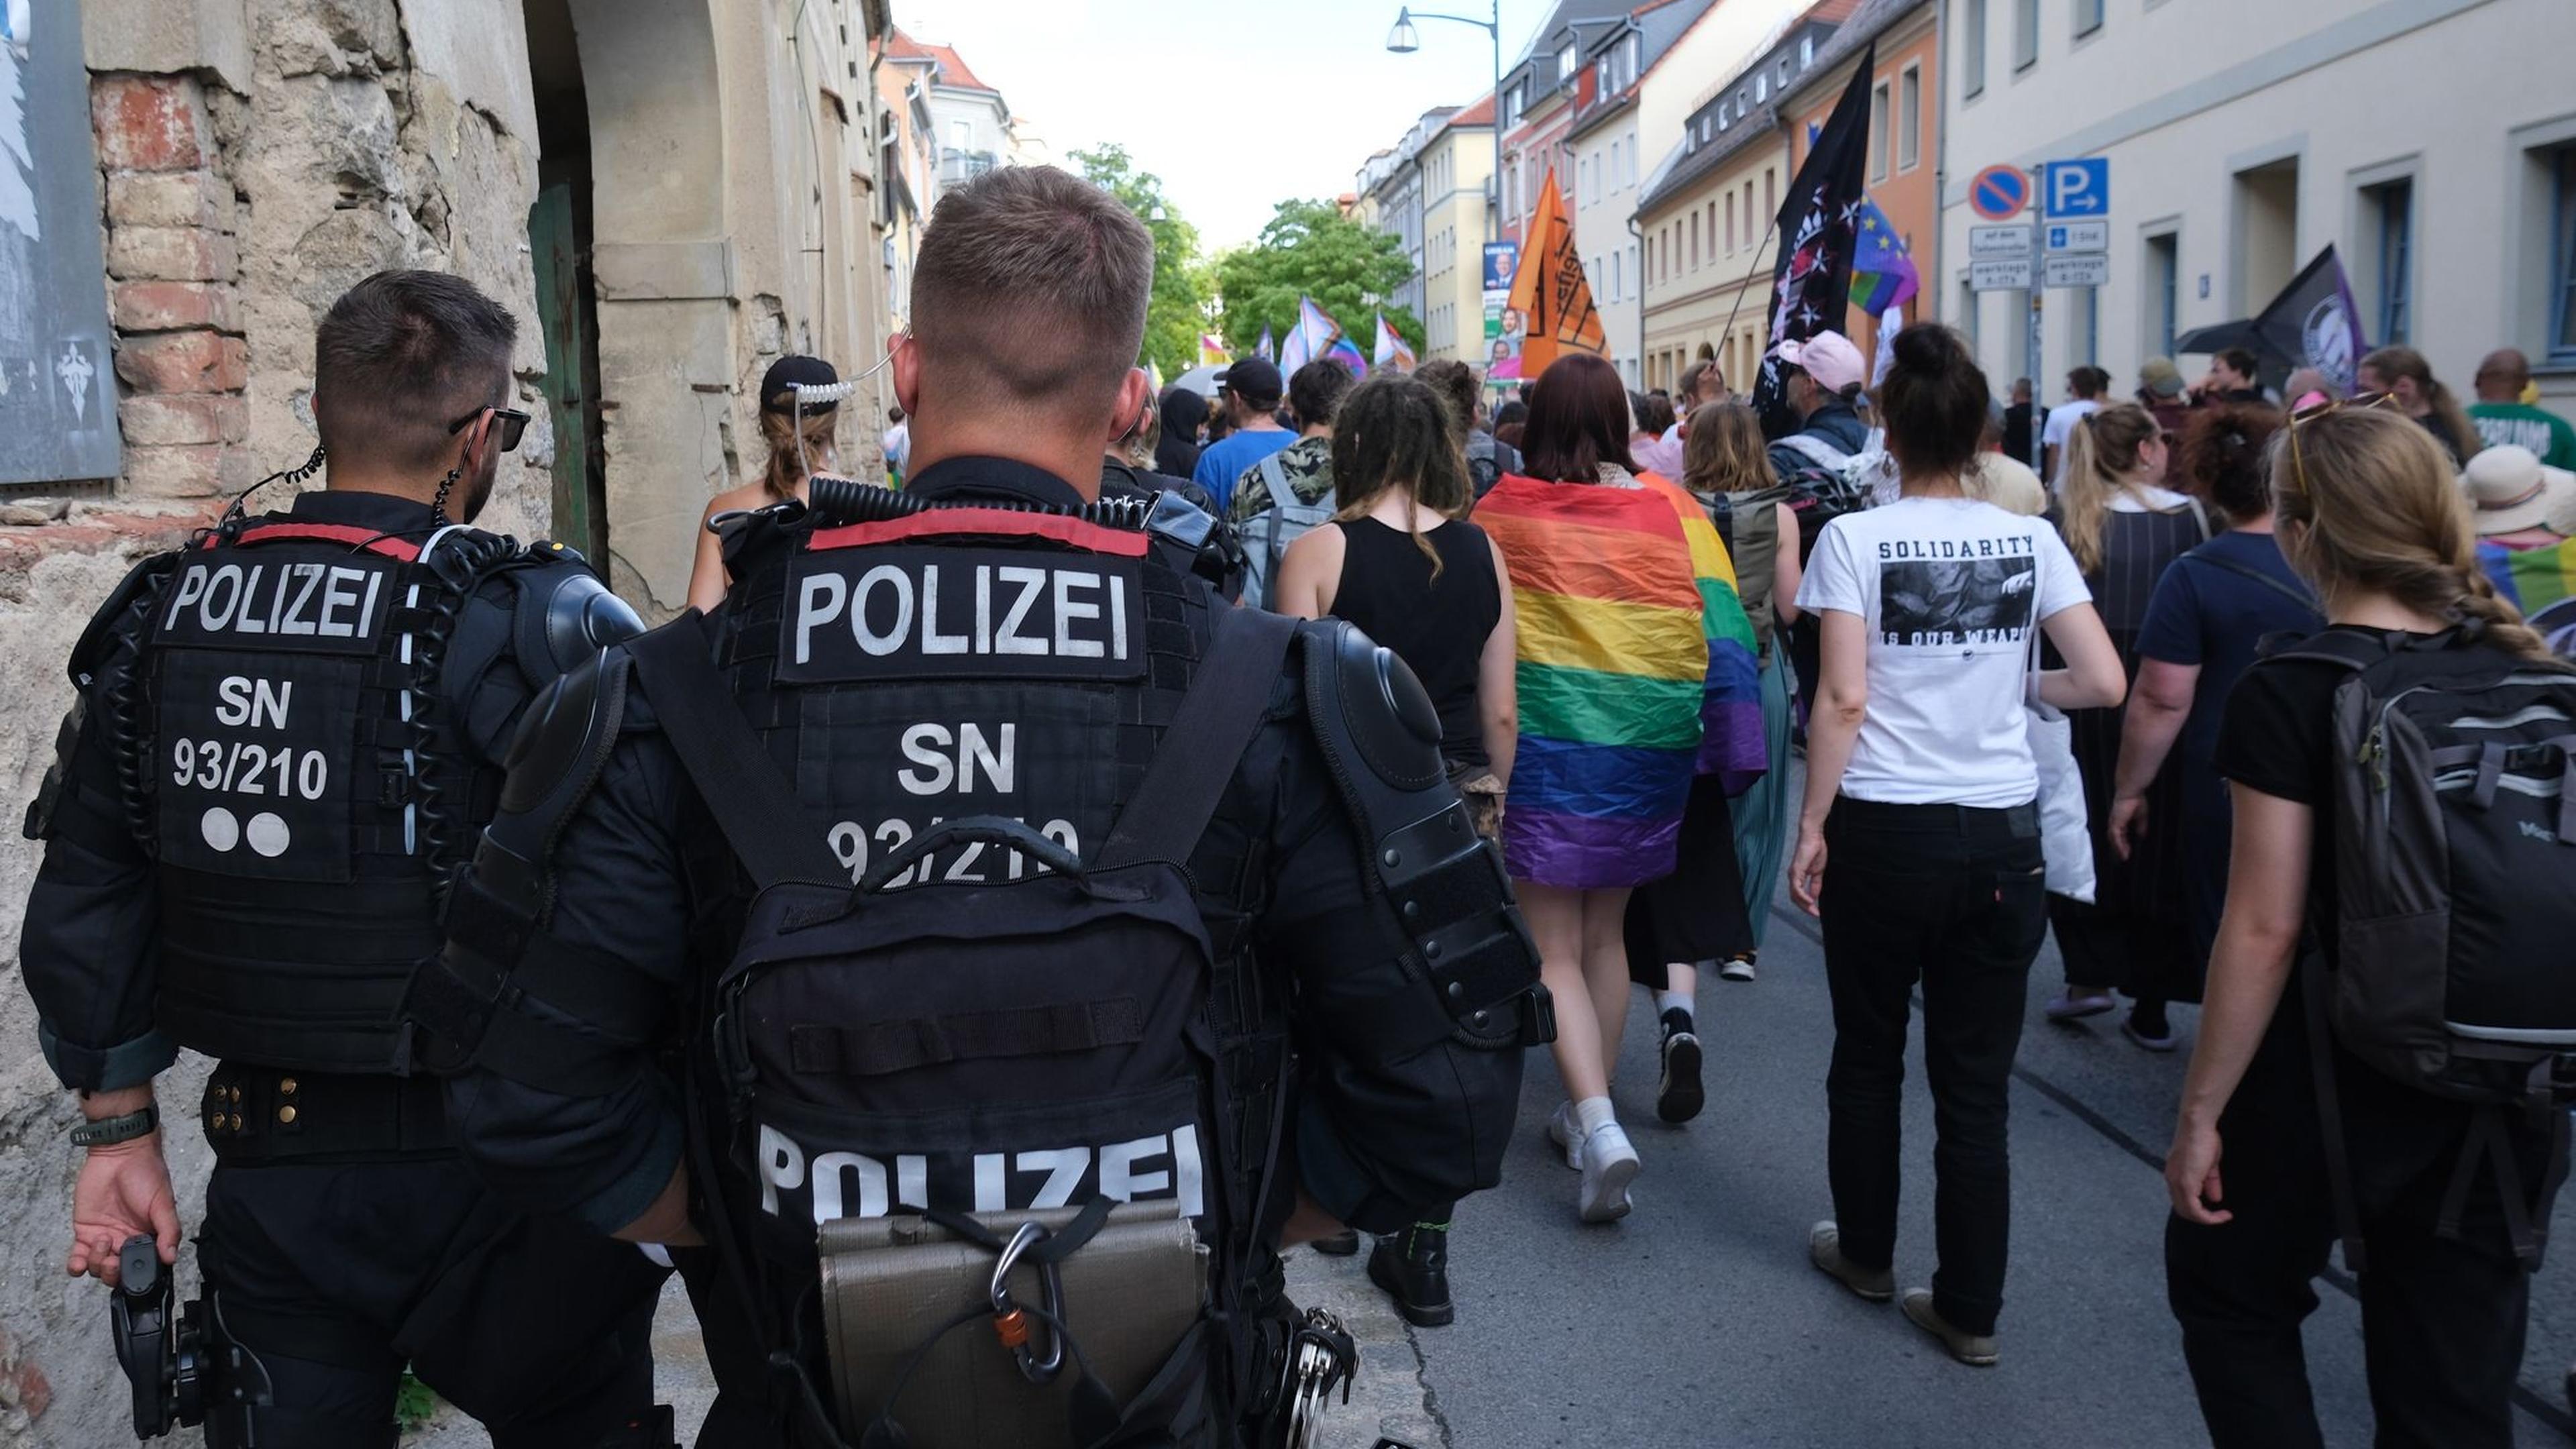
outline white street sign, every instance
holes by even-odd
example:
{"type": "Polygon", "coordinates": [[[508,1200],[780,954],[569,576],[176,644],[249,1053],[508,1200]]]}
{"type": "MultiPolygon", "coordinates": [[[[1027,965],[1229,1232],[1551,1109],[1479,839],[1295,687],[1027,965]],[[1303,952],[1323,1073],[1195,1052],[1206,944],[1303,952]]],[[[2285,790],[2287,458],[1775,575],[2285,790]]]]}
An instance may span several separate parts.
{"type": "Polygon", "coordinates": [[[1972,262],[1993,260],[2026,259],[2031,255],[2032,228],[2024,224],[1974,225],[1968,229],[1969,251],[1972,262]]]}
{"type": "Polygon", "coordinates": [[[2061,255],[2053,254],[2045,257],[2043,269],[2043,285],[2050,288],[2101,287],[2109,282],[2109,267],[2107,255],[2099,253],[2076,253],[2061,255]]]}
{"type": "Polygon", "coordinates": [[[2109,228],[2107,220],[2049,223],[2045,229],[2045,244],[2048,251],[2054,253],[2099,253],[2107,251],[2109,228]]]}
{"type": "Polygon", "coordinates": [[[2029,256],[1992,260],[1971,260],[1970,285],[1973,290],[2028,290],[2033,286],[2034,266],[2029,256]]]}

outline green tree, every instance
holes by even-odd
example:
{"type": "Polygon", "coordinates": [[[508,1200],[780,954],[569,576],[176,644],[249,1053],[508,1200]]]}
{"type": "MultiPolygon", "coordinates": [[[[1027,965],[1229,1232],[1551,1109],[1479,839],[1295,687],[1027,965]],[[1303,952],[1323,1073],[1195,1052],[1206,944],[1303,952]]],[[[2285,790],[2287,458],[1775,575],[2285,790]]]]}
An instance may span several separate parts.
{"type": "Polygon", "coordinates": [[[1410,310],[1393,306],[1388,299],[1414,274],[1412,265],[1396,236],[1360,225],[1328,201],[1294,200],[1281,203],[1255,243],[1216,259],[1215,284],[1222,299],[1223,335],[1236,356],[1250,353],[1266,325],[1281,340],[1297,321],[1299,297],[1310,297],[1345,328],[1365,356],[1373,350],[1375,317],[1382,311],[1392,327],[1419,351],[1423,328],[1410,310]]]}
{"type": "Polygon", "coordinates": [[[1160,177],[1137,169],[1125,147],[1110,142],[1089,150],[1076,149],[1068,154],[1085,179],[1111,193],[1145,224],[1154,240],[1155,270],[1140,364],[1158,365],[1167,381],[1197,364],[1205,294],[1205,270],[1199,258],[1198,232],[1165,197],[1160,177]]]}

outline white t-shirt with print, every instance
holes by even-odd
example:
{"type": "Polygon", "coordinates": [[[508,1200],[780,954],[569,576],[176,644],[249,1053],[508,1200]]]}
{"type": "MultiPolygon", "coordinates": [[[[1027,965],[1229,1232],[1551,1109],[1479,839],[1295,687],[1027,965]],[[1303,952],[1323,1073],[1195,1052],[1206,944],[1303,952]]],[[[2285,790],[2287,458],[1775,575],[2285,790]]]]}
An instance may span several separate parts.
{"type": "Polygon", "coordinates": [[[2078,569],[2053,527],[1980,501],[1955,498],[1908,498],[1829,521],[1818,538],[1796,601],[1801,610],[1831,610],[1861,616],[1867,629],[1866,712],[1840,791],[1853,798],[1880,802],[2001,808],[2030,802],[2037,795],[2037,770],[2028,748],[2023,701],[2031,631],[2038,622],[2091,598],[2078,569]]]}
{"type": "Polygon", "coordinates": [[[2052,489],[2062,483],[2065,474],[2067,446],[2076,425],[2085,417],[2101,410],[2101,403],[2095,400],[2074,400],[2048,410],[2042,432],[2043,446],[2059,449],[2059,456],[2048,480],[2052,489]]]}

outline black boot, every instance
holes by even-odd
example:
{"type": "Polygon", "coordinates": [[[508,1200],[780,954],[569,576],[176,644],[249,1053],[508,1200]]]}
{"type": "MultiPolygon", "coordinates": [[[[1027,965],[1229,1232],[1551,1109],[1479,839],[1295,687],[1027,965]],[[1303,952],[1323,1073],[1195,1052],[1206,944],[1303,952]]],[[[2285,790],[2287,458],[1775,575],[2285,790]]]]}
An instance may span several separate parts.
{"type": "Polygon", "coordinates": [[[1447,1224],[1415,1224],[1400,1235],[1378,1238],[1368,1263],[1370,1280],[1390,1295],[1402,1316],[1417,1328],[1451,1324],[1454,1310],[1446,1274],[1447,1224]]]}
{"type": "Polygon", "coordinates": [[[1357,1230],[1345,1228],[1340,1233],[1312,1241],[1311,1246],[1316,1252],[1330,1256],[1343,1257],[1355,1255],[1360,1247],[1357,1230]]]}

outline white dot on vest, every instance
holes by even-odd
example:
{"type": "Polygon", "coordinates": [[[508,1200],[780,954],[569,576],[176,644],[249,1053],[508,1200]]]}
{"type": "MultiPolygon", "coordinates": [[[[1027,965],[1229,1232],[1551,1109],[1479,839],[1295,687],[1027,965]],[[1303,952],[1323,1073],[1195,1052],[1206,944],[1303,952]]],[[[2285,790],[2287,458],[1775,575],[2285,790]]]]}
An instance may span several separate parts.
{"type": "Polygon", "coordinates": [[[218,806],[207,809],[201,818],[201,833],[206,843],[216,852],[229,852],[239,841],[242,830],[234,815],[225,807],[218,806]]]}
{"type": "Polygon", "coordinates": [[[245,834],[250,847],[263,856],[274,858],[286,850],[291,840],[291,832],[282,818],[273,812],[263,812],[253,816],[248,823],[245,834]]]}

